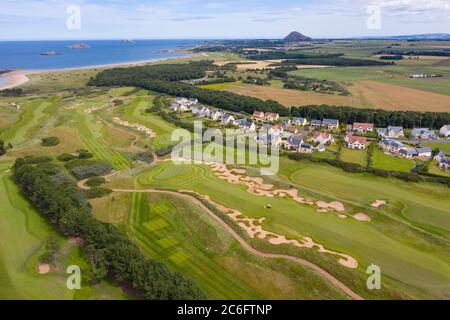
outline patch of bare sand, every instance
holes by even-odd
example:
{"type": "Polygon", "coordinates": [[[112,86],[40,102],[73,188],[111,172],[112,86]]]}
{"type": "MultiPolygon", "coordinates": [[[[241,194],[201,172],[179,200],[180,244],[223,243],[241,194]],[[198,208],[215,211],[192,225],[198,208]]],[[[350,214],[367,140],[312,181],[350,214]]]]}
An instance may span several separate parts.
{"type": "Polygon", "coordinates": [[[378,208],[382,206],[387,204],[387,201],[383,200],[376,200],[375,202],[371,204],[371,207],[376,208],[378,208]]]}
{"type": "Polygon", "coordinates": [[[335,201],[329,203],[322,201],[317,201],[316,204],[318,207],[324,210],[328,210],[329,209],[339,212],[343,212],[345,211],[345,207],[344,206],[341,202],[335,201]]]}
{"type": "Polygon", "coordinates": [[[356,220],[363,222],[371,222],[371,217],[364,213],[358,213],[353,216],[356,220]]]}
{"type": "Polygon", "coordinates": [[[38,265],[38,273],[42,275],[44,274],[48,274],[50,272],[51,268],[49,264],[45,263],[42,263],[38,265]]]}
{"type": "MultiPolygon", "coordinates": [[[[354,269],[358,267],[358,261],[349,255],[329,250],[322,245],[317,243],[310,237],[300,236],[299,240],[289,239],[286,236],[274,233],[263,228],[262,224],[267,218],[263,218],[255,219],[244,216],[240,211],[223,206],[211,200],[209,196],[203,195],[196,193],[198,196],[207,201],[222,212],[226,214],[242,228],[247,233],[250,238],[255,239],[267,240],[270,243],[274,245],[291,245],[296,247],[312,249],[316,248],[319,253],[324,253],[333,255],[339,257],[338,262],[342,265],[348,268],[354,269]]],[[[182,193],[193,193],[191,190],[178,190],[182,193]]]]}

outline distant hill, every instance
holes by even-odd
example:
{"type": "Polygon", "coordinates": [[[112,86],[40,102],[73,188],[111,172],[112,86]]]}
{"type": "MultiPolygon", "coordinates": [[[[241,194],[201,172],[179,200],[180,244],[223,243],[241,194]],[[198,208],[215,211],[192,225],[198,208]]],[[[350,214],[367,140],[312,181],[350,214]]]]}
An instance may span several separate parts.
{"type": "Polygon", "coordinates": [[[295,32],[291,32],[286,38],[284,38],[283,42],[290,43],[294,43],[308,41],[312,41],[312,38],[306,36],[298,32],[294,31],[295,32]]]}

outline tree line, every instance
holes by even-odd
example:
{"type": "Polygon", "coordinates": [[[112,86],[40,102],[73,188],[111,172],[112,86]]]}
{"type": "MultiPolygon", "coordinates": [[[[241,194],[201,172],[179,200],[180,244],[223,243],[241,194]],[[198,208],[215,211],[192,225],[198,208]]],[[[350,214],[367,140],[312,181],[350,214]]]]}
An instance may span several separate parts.
{"type": "MultiPolygon", "coordinates": [[[[201,103],[227,110],[237,112],[245,112],[250,114],[255,111],[274,112],[278,113],[283,116],[289,115],[289,110],[279,103],[275,101],[271,100],[264,101],[257,98],[239,95],[234,93],[222,91],[204,89],[191,85],[185,83],[165,80],[168,78],[163,74],[162,76],[148,77],[148,67],[136,67],[134,68],[124,68],[107,70],[100,73],[89,81],[88,85],[105,86],[114,86],[116,85],[141,87],[148,90],[166,94],[173,96],[180,96],[197,98],[201,103]],[[142,68],[142,72],[139,72],[139,68],[142,68]]],[[[189,68],[195,68],[196,65],[191,63],[189,68]]]]}
{"type": "Polygon", "coordinates": [[[406,128],[423,127],[438,129],[450,123],[450,113],[425,112],[407,111],[392,111],[380,109],[364,109],[342,106],[340,107],[336,106],[322,105],[318,106],[314,105],[304,106],[290,109],[293,117],[302,117],[310,119],[318,119],[329,118],[338,119],[341,123],[352,124],[355,122],[363,122],[374,123],[375,127],[386,127],[390,125],[401,126],[406,128]]]}
{"type": "Polygon", "coordinates": [[[95,280],[100,280],[110,275],[121,281],[125,281],[141,292],[143,297],[150,300],[178,300],[205,299],[204,295],[195,282],[179,273],[172,272],[162,263],[154,260],[146,259],[137,246],[130,241],[125,234],[121,233],[114,225],[96,220],[92,215],[85,197],[80,195],[80,191],[69,177],[62,172],[46,171],[45,167],[48,163],[35,164],[31,161],[21,158],[16,161],[13,169],[15,180],[22,192],[37,209],[42,214],[62,233],[69,237],[81,237],[84,242],[82,249],[87,258],[92,276],[95,280]]]}

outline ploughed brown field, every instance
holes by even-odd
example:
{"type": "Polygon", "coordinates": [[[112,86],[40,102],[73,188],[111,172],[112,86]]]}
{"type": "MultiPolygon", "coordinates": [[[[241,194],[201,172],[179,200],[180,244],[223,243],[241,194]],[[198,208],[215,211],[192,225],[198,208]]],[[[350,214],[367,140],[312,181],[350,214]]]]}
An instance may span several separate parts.
{"type": "Polygon", "coordinates": [[[235,85],[227,86],[224,90],[239,94],[257,97],[266,100],[271,99],[279,102],[287,107],[307,105],[319,105],[323,104],[345,106],[377,108],[392,110],[431,111],[442,112],[450,112],[450,96],[438,94],[391,84],[387,84],[374,81],[357,81],[347,88],[351,92],[351,96],[341,96],[311,92],[293,90],[271,87],[252,85],[235,85]]]}

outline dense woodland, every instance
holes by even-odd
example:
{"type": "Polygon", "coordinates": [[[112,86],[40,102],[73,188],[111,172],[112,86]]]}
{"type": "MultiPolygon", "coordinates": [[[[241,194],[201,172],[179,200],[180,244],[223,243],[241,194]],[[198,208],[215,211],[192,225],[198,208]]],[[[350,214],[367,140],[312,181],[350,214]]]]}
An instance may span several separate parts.
{"type": "Polygon", "coordinates": [[[100,73],[94,78],[89,81],[89,85],[106,86],[120,85],[141,87],[149,90],[174,96],[195,97],[202,103],[212,106],[230,111],[252,113],[258,110],[269,112],[277,112],[281,115],[289,115],[289,110],[277,102],[269,100],[265,101],[256,98],[244,96],[228,92],[204,89],[191,85],[173,80],[177,69],[181,70],[179,78],[183,75],[183,79],[177,80],[186,80],[204,77],[210,62],[193,62],[188,64],[172,65],[160,65],[153,70],[155,66],[126,68],[117,68],[104,71],[100,73]],[[199,67],[204,69],[202,74],[197,73],[199,67]]]}
{"type": "Polygon", "coordinates": [[[14,178],[24,194],[37,209],[66,236],[83,238],[84,244],[82,248],[88,262],[94,279],[99,280],[109,275],[126,282],[141,292],[144,298],[155,300],[165,300],[204,299],[204,295],[194,282],[181,274],[171,272],[163,263],[146,259],[137,247],[113,225],[96,220],[92,215],[86,199],[81,190],[77,188],[71,179],[59,170],[48,170],[49,163],[33,164],[41,161],[19,158],[14,165],[14,178]]]}

